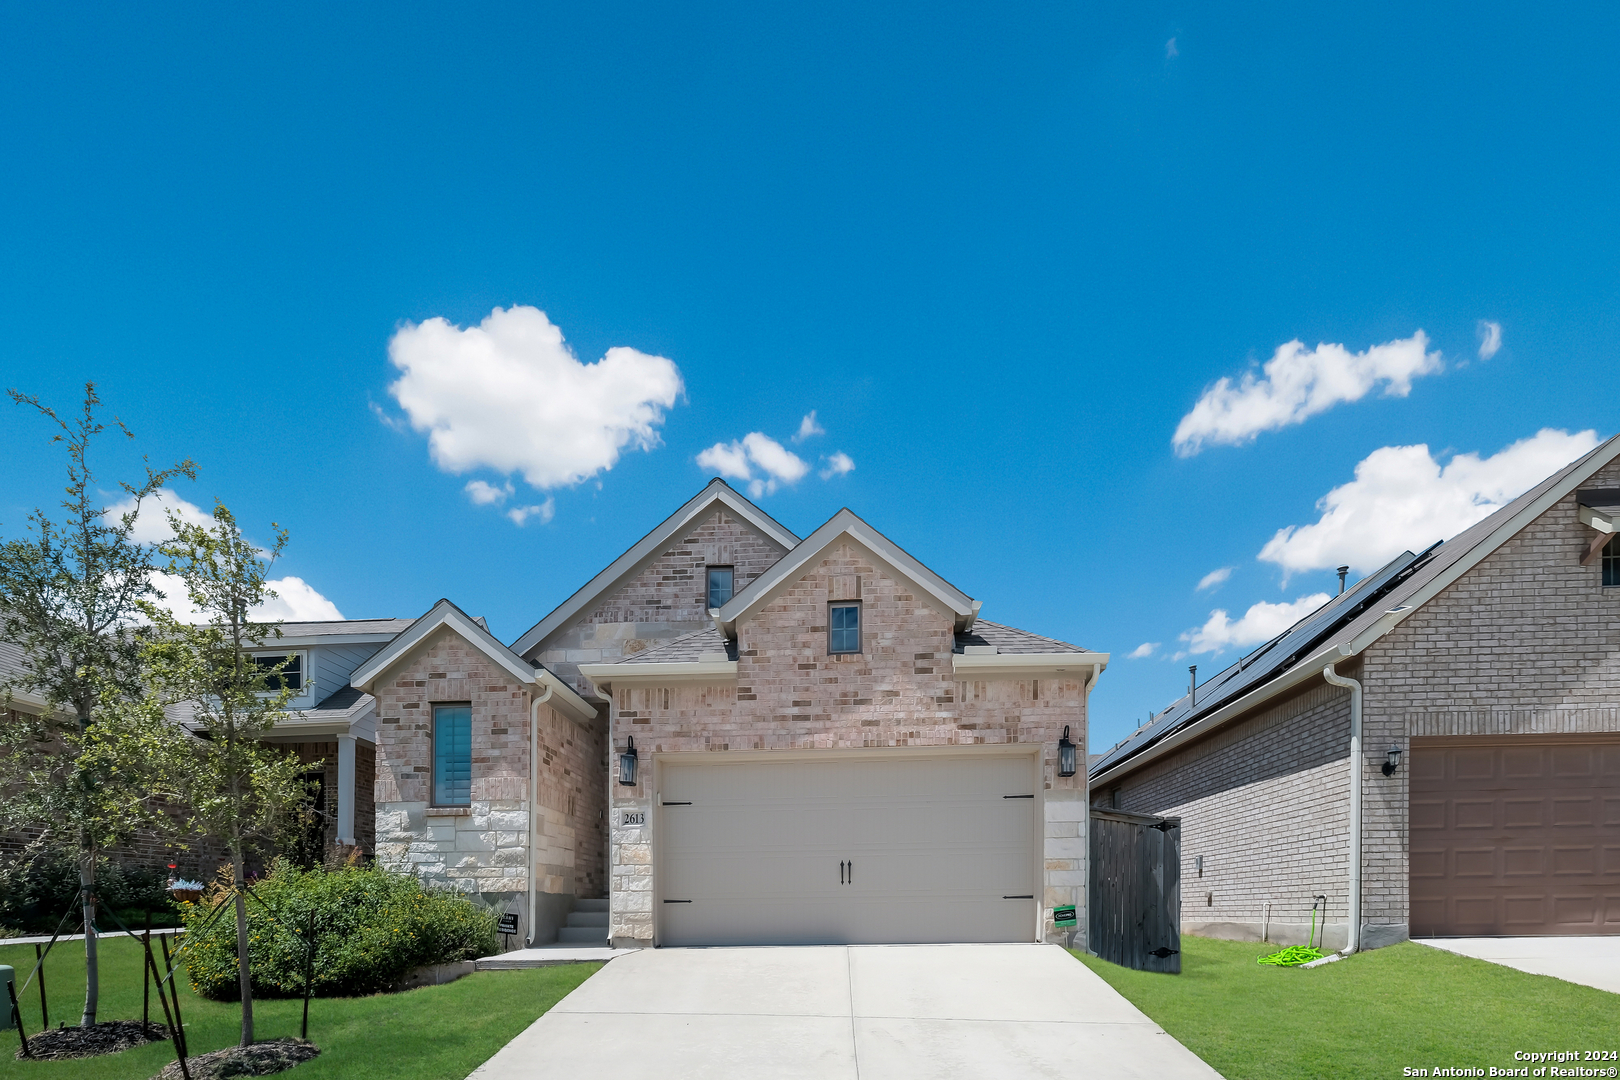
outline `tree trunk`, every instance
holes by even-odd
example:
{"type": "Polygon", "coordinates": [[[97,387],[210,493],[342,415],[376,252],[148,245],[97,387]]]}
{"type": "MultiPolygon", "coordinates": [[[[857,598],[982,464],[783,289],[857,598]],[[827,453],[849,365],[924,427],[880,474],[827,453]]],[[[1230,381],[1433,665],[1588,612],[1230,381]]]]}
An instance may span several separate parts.
{"type": "Polygon", "coordinates": [[[239,968],[239,984],[242,1004],[240,1045],[246,1048],[253,1044],[253,1014],[249,957],[249,941],[246,906],[244,862],[243,855],[239,851],[233,854],[233,869],[237,889],[235,895],[235,913],[237,929],[237,949],[239,968]]]}
{"type": "Polygon", "coordinates": [[[79,872],[82,908],[85,932],[84,936],[87,971],[86,993],[80,1026],[88,1028],[96,1023],[99,993],[99,970],[97,937],[95,929],[96,905],[95,894],[97,850],[91,846],[81,850],[79,872]]]}

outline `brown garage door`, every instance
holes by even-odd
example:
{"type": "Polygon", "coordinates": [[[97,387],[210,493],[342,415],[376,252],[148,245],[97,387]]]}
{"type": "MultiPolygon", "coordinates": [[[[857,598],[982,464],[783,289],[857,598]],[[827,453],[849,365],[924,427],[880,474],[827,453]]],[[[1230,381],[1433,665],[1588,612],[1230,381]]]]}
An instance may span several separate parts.
{"type": "Polygon", "coordinates": [[[1562,735],[1479,738],[1414,738],[1411,752],[1410,883],[1412,936],[1620,934],[1620,735],[1562,735]]]}

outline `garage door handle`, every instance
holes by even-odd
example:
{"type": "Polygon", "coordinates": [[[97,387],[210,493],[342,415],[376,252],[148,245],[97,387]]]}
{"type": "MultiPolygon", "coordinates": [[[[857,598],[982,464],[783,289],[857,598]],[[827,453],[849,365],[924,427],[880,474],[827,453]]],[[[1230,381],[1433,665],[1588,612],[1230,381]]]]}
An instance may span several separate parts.
{"type": "Polygon", "coordinates": [[[689,904],[694,901],[687,899],[664,899],[662,902],[666,904],[689,904]]]}

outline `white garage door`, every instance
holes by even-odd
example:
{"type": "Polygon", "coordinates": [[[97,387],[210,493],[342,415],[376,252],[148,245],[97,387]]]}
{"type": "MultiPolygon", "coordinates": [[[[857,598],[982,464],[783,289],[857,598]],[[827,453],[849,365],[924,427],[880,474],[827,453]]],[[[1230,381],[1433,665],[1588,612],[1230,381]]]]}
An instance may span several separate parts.
{"type": "Polygon", "coordinates": [[[845,756],[831,750],[818,760],[664,763],[659,772],[658,860],[661,945],[985,942],[1034,941],[1037,927],[1039,807],[1036,759],[1002,754],[845,756]]]}

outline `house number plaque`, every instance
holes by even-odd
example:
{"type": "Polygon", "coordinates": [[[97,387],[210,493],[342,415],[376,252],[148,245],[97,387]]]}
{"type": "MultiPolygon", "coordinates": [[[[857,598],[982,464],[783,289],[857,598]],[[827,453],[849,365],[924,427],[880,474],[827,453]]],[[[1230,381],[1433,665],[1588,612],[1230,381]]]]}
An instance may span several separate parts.
{"type": "Polygon", "coordinates": [[[622,821],[622,825],[626,827],[633,826],[644,826],[646,823],[646,811],[631,811],[627,810],[623,812],[622,821]]]}

